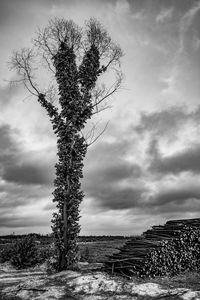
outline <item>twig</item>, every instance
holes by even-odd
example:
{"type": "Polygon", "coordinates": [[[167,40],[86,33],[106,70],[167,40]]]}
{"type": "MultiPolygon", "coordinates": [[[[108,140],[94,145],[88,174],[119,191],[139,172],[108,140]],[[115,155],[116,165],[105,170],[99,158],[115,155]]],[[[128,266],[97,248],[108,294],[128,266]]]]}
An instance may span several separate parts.
{"type": "Polygon", "coordinates": [[[105,126],[104,128],[97,137],[88,144],[86,145],[89,146],[90,146],[98,140],[103,133],[104,133],[108,126],[109,122],[110,121],[108,121],[105,126]]]}

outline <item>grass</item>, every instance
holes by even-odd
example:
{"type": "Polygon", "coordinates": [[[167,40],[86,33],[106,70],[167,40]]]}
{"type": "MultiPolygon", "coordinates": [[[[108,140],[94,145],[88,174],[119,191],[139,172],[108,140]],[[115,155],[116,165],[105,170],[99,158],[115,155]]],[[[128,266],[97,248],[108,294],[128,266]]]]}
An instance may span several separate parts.
{"type": "MultiPolygon", "coordinates": [[[[80,261],[92,263],[101,262],[105,261],[106,257],[115,253],[119,251],[119,248],[123,246],[127,240],[127,239],[123,238],[119,239],[114,238],[112,241],[112,239],[100,240],[101,239],[97,238],[96,242],[94,238],[89,241],[81,241],[77,244],[79,245],[80,261]]],[[[8,243],[4,243],[0,244],[0,254],[3,249],[9,249],[12,244],[12,242],[8,243]]],[[[41,250],[44,250],[49,248],[51,242],[48,244],[47,242],[46,244],[40,243],[36,246],[41,250]]],[[[0,256],[0,262],[1,260],[1,254],[0,256]]]]}
{"type": "MultiPolygon", "coordinates": [[[[80,253],[81,261],[89,262],[90,263],[101,262],[105,261],[106,257],[115,253],[119,251],[119,248],[123,246],[128,239],[120,238],[118,239],[85,241],[79,242],[79,249],[80,253]]],[[[164,288],[168,289],[177,288],[186,288],[194,290],[200,290],[200,274],[196,272],[187,272],[171,277],[169,276],[157,277],[153,279],[148,279],[133,278],[138,283],[153,282],[159,284],[164,288]]],[[[0,250],[4,248],[9,246],[9,244],[0,244],[0,250]]],[[[38,247],[41,248],[45,248],[49,246],[46,243],[45,245],[39,244],[38,247]]]]}
{"type": "Polygon", "coordinates": [[[138,282],[136,283],[146,283],[150,281],[153,283],[156,283],[162,286],[163,288],[168,289],[172,289],[181,288],[190,289],[196,291],[200,291],[200,274],[196,272],[186,272],[181,274],[173,276],[156,277],[153,279],[154,278],[148,279],[140,279],[136,278],[134,279],[138,282]]]}
{"type": "Polygon", "coordinates": [[[113,254],[114,253],[118,252],[120,247],[121,247],[125,244],[126,240],[124,239],[121,239],[117,240],[111,240],[101,241],[85,242],[79,243],[79,247],[80,255],[82,261],[95,262],[101,262],[105,261],[106,257],[113,254]]]}

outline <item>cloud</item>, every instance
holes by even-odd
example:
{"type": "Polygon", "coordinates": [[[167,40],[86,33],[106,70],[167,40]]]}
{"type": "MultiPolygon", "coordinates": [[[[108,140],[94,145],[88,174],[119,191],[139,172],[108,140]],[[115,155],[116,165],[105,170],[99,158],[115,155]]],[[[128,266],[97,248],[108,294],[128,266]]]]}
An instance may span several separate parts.
{"type": "Polygon", "coordinates": [[[18,216],[20,215],[15,216],[7,215],[9,216],[2,215],[4,216],[0,216],[0,226],[1,228],[5,226],[8,228],[18,229],[19,227],[21,228],[25,228],[29,227],[32,229],[35,227],[49,225],[48,223],[49,223],[47,219],[45,218],[38,218],[36,219],[34,215],[30,217],[31,216],[23,217],[18,216]]]}
{"type": "MultiPolygon", "coordinates": [[[[193,118],[195,114],[187,112],[186,107],[177,106],[173,106],[159,111],[155,111],[151,113],[141,113],[141,117],[140,122],[134,129],[137,133],[141,134],[143,133],[150,132],[154,134],[154,137],[160,137],[164,135],[171,135],[176,134],[177,129],[181,127],[187,120],[193,118]]],[[[198,109],[195,113],[196,115],[200,115],[200,109],[198,109]]]]}
{"type": "Polygon", "coordinates": [[[189,171],[195,173],[200,173],[200,145],[198,144],[197,144],[173,155],[167,157],[163,157],[158,154],[158,152],[155,154],[149,169],[150,169],[150,171],[156,172],[164,174],[172,173],[173,174],[177,174],[181,172],[189,171]]]}
{"type": "Polygon", "coordinates": [[[1,111],[4,110],[5,106],[9,105],[12,98],[14,96],[17,94],[20,88],[19,85],[12,85],[9,83],[5,84],[4,86],[0,87],[0,103],[1,111]]]}
{"type": "MultiPolygon", "coordinates": [[[[116,138],[109,142],[105,142],[93,148],[88,154],[88,160],[85,164],[85,175],[83,183],[83,188],[86,193],[86,197],[92,199],[93,205],[105,210],[124,210],[145,209],[145,204],[148,212],[158,209],[158,201],[163,197],[166,201],[163,200],[163,206],[171,203],[170,196],[181,200],[181,192],[173,187],[170,183],[165,193],[161,193],[158,186],[161,182],[166,180],[167,176],[175,176],[177,185],[179,185],[179,176],[184,172],[188,178],[194,173],[198,175],[200,172],[200,145],[196,143],[196,139],[200,130],[199,124],[200,108],[190,111],[184,106],[174,106],[162,110],[149,113],[142,113],[138,124],[127,129],[126,135],[121,133],[122,137],[120,141],[116,138]],[[169,198],[165,197],[169,191],[169,198]],[[191,141],[189,148],[188,141],[191,141]],[[127,136],[133,136],[128,139],[127,136]],[[172,153],[170,154],[169,147],[172,153]]],[[[186,189],[185,195],[193,195],[188,188],[188,194],[186,189]]]]}
{"type": "Polygon", "coordinates": [[[9,1],[1,1],[0,6],[0,15],[1,25],[4,25],[9,23],[7,22],[12,22],[13,18],[21,17],[21,19],[25,19],[25,15],[27,17],[31,15],[35,17],[35,14],[38,9],[45,10],[50,10],[54,2],[53,0],[45,0],[39,1],[41,0],[31,1],[27,2],[26,0],[18,0],[18,2],[13,4],[12,0],[7,0],[9,1]]]}
{"type": "Polygon", "coordinates": [[[53,177],[54,172],[53,167],[53,163],[54,159],[51,155],[51,149],[46,152],[28,151],[24,149],[23,144],[20,140],[20,132],[7,124],[2,124],[0,127],[0,220],[1,228],[9,228],[16,228],[37,226],[39,227],[47,225],[49,222],[50,217],[43,208],[47,203],[51,202],[52,197],[53,177]]]}
{"type": "Polygon", "coordinates": [[[145,141],[145,153],[146,161],[149,172],[153,172],[153,174],[165,175],[166,174],[178,174],[182,172],[189,172],[200,173],[200,145],[196,142],[200,133],[200,125],[199,121],[200,113],[200,107],[198,106],[195,110],[189,111],[186,107],[180,106],[173,106],[160,111],[155,111],[148,114],[142,112],[139,124],[132,128],[138,135],[138,139],[145,141]]]}
{"type": "Polygon", "coordinates": [[[148,200],[145,205],[144,208],[147,212],[153,214],[157,213],[164,214],[168,213],[168,214],[176,212],[188,214],[186,213],[197,213],[200,211],[199,207],[200,199],[200,190],[197,181],[193,180],[189,185],[186,181],[183,187],[180,182],[176,180],[176,185],[171,184],[166,187],[162,186],[162,188],[158,189],[155,193],[149,196],[148,200]]]}
{"type": "Polygon", "coordinates": [[[144,188],[130,187],[121,187],[115,186],[111,187],[110,185],[105,183],[104,186],[102,185],[93,189],[88,192],[87,191],[87,196],[92,197],[98,206],[99,206],[104,209],[114,210],[118,210],[131,209],[137,207],[138,207],[140,201],[145,190],[144,188]]]}
{"type": "Polygon", "coordinates": [[[186,34],[193,22],[196,17],[200,11],[200,1],[196,1],[194,5],[191,7],[189,9],[182,17],[180,23],[180,47],[179,52],[183,51],[185,47],[185,40],[186,34]]]}
{"type": "Polygon", "coordinates": [[[52,193],[52,187],[39,184],[35,185],[24,184],[22,185],[18,183],[12,182],[8,182],[4,180],[0,179],[0,209],[2,213],[3,211],[4,210],[8,210],[14,212],[15,209],[19,207],[24,206],[28,207],[33,203],[38,203],[36,204],[40,206],[40,202],[42,204],[43,199],[47,199],[48,198],[50,202],[52,198],[51,191],[52,193]]]}
{"type": "Polygon", "coordinates": [[[130,7],[128,1],[124,0],[125,1],[117,0],[116,2],[115,9],[117,13],[124,14],[129,13],[130,9],[130,7]]]}
{"type": "Polygon", "coordinates": [[[22,145],[18,142],[17,138],[19,138],[16,131],[12,130],[10,126],[6,124],[0,126],[0,141],[1,139],[0,147],[0,170],[2,178],[8,182],[12,182],[20,184],[36,184],[45,185],[52,184],[53,180],[53,161],[52,157],[47,156],[43,157],[44,153],[39,154],[33,151],[24,151],[22,145]],[[50,160],[49,162],[48,157],[50,160]]]}
{"type": "Polygon", "coordinates": [[[137,155],[137,151],[143,151],[142,159],[137,161],[138,165],[141,169],[141,173],[140,177],[136,179],[136,183],[144,184],[138,196],[132,197],[136,200],[132,208],[130,207],[129,213],[140,215],[142,212],[151,215],[159,214],[163,218],[178,215],[195,217],[199,210],[200,194],[199,184],[200,176],[200,144],[197,142],[200,131],[199,117],[200,111],[199,105],[195,110],[189,110],[181,106],[174,106],[158,111],[156,110],[150,113],[142,113],[138,124],[132,128],[132,135],[136,134],[134,143],[141,145],[137,148],[133,147],[134,151],[133,157],[137,155]]]}
{"type": "MultiPolygon", "coordinates": [[[[105,135],[100,142],[92,146],[85,159],[83,185],[86,196],[83,203],[85,223],[89,235],[91,226],[95,223],[93,232],[106,233],[110,225],[110,232],[117,232],[123,227],[124,232],[134,231],[135,224],[141,228],[151,219],[154,223],[168,215],[193,213],[197,206],[199,193],[196,184],[199,173],[199,151],[200,147],[197,143],[200,132],[199,120],[200,108],[192,109],[192,103],[196,105],[199,98],[199,10],[197,2],[184,0],[178,1],[151,1],[147,0],[125,1],[97,1],[87,0],[85,5],[82,1],[46,0],[29,2],[20,0],[16,4],[9,0],[0,3],[2,42],[2,65],[13,48],[29,45],[29,40],[37,26],[43,26],[54,16],[71,18],[80,25],[91,15],[98,18],[122,47],[125,54],[123,58],[122,67],[126,76],[124,90],[116,98],[113,117],[106,113],[116,128],[105,135]],[[185,103],[185,106],[165,108],[171,104],[185,103]],[[140,110],[144,111],[137,126],[135,126],[140,110]],[[185,176],[185,181],[181,181],[181,176],[185,176]],[[191,186],[185,184],[190,179],[191,186]]],[[[5,226],[29,226],[41,223],[56,206],[51,203],[53,184],[56,147],[54,137],[50,135],[52,131],[44,112],[32,97],[23,102],[18,100],[25,98],[24,92],[3,84],[0,90],[2,121],[11,125],[0,125],[0,204],[2,221],[5,226]],[[25,212],[26,217],[19,214],[25,212]],[[19,128],[18,132],[12,128],[19,128]],[[34,203],[37,208],[33,209],[34,203]]],[[[6,76],[7,67],[2,70],[2,77],[6,76]]]]}
{"type": "Polygon", "coordinates": [[[8,165],[5,169],[3,174],[3,178],[7,181],[23,184],[47,184],[52,183],[52,177],[48,175],[50,174],[44,172],[44,166],[39,166],[39,161],[38,163],[38,167],[37,165],[33,165],[30,163],[23,164],[23,162],[21,165],[16,163],[15,165],[8,165]]]}
{"type": "MultiPolygon", "coordinates": [[[[200,118],[200,106],[198,105],[193,109],[189,109],[189,106],[184,105],[184,106],[178,105],[180,106],[172,106],[166,107],[162,110],[155,110],[149,113],[141,113],[140,121],[137,125],[133,127],[133,131],[137,133],[140,136],[145,137],[145,135],[149,135],[151,141],[157,139],[161,144],[165,139],[172,147],[172,143],[179,145],[181,145],[181,149],[185,148],[186,144],[190,143],[191,145],[196,144],[196,139],[199,133],[200,129],[199,116],[200,118]]],[[[171,150],[168,149],[168,156],[171,150]]],[[[150,141],[149,144],[152,142],[150,141]]]]}
{"type": "Polygon", "coordinates": [[[165,9],[164,10],[163,8],[157,16],[156,18],[156,22],[158,23],[162,23],[169,20],[172,16],[174,9],[173,7],[165,9]]]}
{"type": "Polygon", "coordinates": [[[198,51],[200,47],[200,38],[196,35],[193,36],[192,44],[194,51],[198,51]]]}
{"type": "Polygon", "coordinates": [[[121,142],[117,141],[113,141],[112,143],[103,143],[99,146],[94,147],[88,154],[88,159],[91,163],[91,165],[86,162],[84,175],[83,188],[86,193],[86,197],[94,199],[93,203],[104,209],[109,209],[118,210],[129,209],[136,206],[141,196],[145,189],[138,181],[142,173],[140,166],[127,160],[126,159],[126,155],[129,150],[131,142],[122,140],[121,142]]]}
{"type": "MultiPolygon", "coordinates": [[[[33,230],[33,227],[38,229],[39,228],[45,228],[46,226],[46,230],[49,231],[48,227],[50,226],[51,212],[46,211],[42,209],[43,206],[46,201],[40,196],[40,201],[29,202],[29,204],[23,204],[16,206],[15,206],[13,202],[13,207],[1,207],[0,216],[0,223],[1,231],[7,228],[13,228],[14,232],[16,227],[18,232],[20,227],[21,229],[26,228],[27,231],[29,227],[29,231],[33,230]]],[[[29,200],[28,198],[27,201],[29,200]]]]}

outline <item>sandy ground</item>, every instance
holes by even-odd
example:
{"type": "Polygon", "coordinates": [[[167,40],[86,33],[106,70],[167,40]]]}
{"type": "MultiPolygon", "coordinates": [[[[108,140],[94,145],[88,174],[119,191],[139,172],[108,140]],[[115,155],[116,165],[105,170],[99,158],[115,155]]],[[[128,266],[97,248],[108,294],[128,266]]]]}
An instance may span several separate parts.
{"type": "Polygon", "coordinates": [[[134,280],[128,280],[115,276],[111,276],[98,270],[89,270],[89,268],[86,264],[80,271],[65,271],[55,274],[47,275],[44,265],[33,269],[23,270],[17,270],[8,264],[0,264],[0,299],[11,300],[13,299],[18,300],[22,299],[27,300],[31,299],[38,300],[52,299],[69,300],[103,300],[107,299],[112,300],[132,300],[136,299],[141,300],[153,299],[158,300],[167,299],[200,300],[200,291],[194,291],[187,288],[167,288],[157,283],[149,281],[150,282],[139,283],[134,280]]]}

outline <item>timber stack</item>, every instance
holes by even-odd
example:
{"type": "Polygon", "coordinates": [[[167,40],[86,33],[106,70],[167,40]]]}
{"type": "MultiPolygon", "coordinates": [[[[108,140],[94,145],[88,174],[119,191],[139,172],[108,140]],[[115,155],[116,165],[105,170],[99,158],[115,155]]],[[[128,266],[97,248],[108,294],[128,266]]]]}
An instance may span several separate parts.
{"type": "Polygon", "coordinates": [[[192,219],[174,220],[167,221],[165,225],[152,226],[152,228],[143,233],[142,236],[134,237],[127,241],[123,247],[119,249],[119,252],[107,257],[107,259],[104,263],[104,270],[110,273],[114,274],[118,274],[124,276],[129,277],[140,274],[143,267],[144,269],[145,259],[150,252],[154,249],[161,247],[161,243],[165,240],[170,240],[178,237],[183,230],[186,225],[195,228],[200,228],[200,218],[196,219],[192,219]]]}

